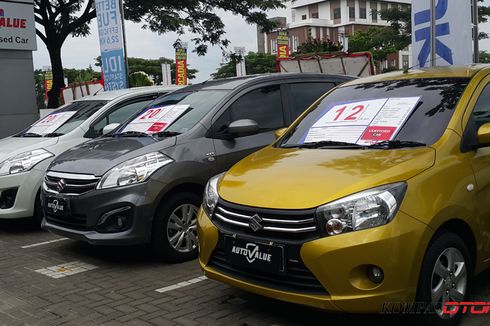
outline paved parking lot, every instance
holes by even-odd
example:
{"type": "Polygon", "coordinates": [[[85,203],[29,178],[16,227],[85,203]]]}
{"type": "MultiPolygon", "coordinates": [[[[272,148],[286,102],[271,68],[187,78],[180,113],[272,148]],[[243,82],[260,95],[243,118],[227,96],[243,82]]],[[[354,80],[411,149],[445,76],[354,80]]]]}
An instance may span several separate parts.
{"type": "MultiPolygon", "coordinates": [[[[175,265],[167,265],[153,259],[146,247],[115,248],[111,247],[95,247],[63,238],[38,230],[27,221],[0,221],[0,325],[203,325],[332,325],[377,323],[381,325],[410,324],[414,320],[384,316],[357,316],[325,313],[307,308],[276,301],[243,292],[204,278],[196,261],[175,265]]],[[[490,273],[486,272],[475,281],[470,298],[490,302],[490,273]]],[[[466,317],[461,325],[490,325],[490,315],[479,317],[466,317]]]]}

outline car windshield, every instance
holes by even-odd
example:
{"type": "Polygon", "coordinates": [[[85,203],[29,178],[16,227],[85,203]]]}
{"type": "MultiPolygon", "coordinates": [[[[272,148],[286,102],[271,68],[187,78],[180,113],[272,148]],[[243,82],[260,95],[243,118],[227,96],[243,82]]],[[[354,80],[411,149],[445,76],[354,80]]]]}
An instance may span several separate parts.
{"type": "Polygon", "coordinates": [[[68,104],[64,106],[40,120],[21,133],[16,136],[19,137],[54,137],[63,135],[72,131],[79,126],[96,112],[108,102],[106,101],[80,101],[68,104]]]}
{"type": "Polygon", "coordinates": [[[114,135],[115,137],[123,135],[128,136],[167,135],[175,135],[183,133],[189,130],[193,127],[222,99],[230,92],[227,90],[200,90],[192,92],[192,91],[173,93],[160,98],[151,103],[148,107],[141,111],[120,128],[114,135]]]}
{"type": "Polygon", "coordinates": [[[353,148],[378,147],[392,145],[399,147],[432,145],[441,137],[469,80],[465,78],[443,79],[416,79],[388,81],[341,87],[333,91],[312,109],[276,146],[285,147],[324,148],[336,147],[353,148]]]}

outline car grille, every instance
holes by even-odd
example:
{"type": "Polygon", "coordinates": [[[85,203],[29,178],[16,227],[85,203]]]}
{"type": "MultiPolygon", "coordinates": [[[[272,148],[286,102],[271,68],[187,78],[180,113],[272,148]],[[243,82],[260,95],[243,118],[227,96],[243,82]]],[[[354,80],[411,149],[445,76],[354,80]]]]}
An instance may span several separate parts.
{"type": "Polygon", "coordinates": [[[222,246],[221,240],[210,259],[208,265],[219,272],[237,279],[266,287],[284,291],[306,294],[328,295],[327,291],[304,264],[299,257],[299,249],[297,249],[298,257],[295,259],[286,259],[285,264],[285,269],[284,273],[268,273],[247,268],[235,266],[227,258],[222,246]]]}
{"type": "Polygon", "coordinates": [[[72,229],[79,230],[85,230],[87,229],[86,224],[87,221],[86,216],[78,215],[63,216],[63,217],[59,216],[47,215],[46,217],[46,221],[52,224],[72,229]]]}
{"type": "Polygon", "coordinates": [[[90,191],[95,189],[100,179],[92,175],[74,174],[61,173],[53,172],[49,171],[45,176],[44,181],[44,185],[45,189],[49,192],[60,194],[78,195],[83,194],[90,191]]]}
{"type": "Polygon", "coordinates": [[[228,232],[251,235],[271,240],[309,240],[317,238],[320,236],[317,226],[314,210],[278,210],[257,208],[237,205],[225,202],[220,200],[213,215],[213,222],[221,229],[228,232]]]}

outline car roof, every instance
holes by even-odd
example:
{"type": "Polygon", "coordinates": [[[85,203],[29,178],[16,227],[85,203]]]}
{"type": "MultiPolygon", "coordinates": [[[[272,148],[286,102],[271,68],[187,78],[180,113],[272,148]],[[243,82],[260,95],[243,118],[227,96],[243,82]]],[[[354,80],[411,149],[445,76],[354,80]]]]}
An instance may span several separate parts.
{"type": "Polygon", "coordinates": [[[470,64],[472,65],[460,66],[433,67],[429,68],[410,69],[407,71],[397,71],[363,78],[348,82],[342,85],[343,87],[347,86],[388,81],[400,80],[417,79],[444,78],[471,78],[481,71],[485,71],[490,72],[490,64],[470,64]]]}
{"type": "Polygon", "coordinates": [[[89,101],[98,100],[111,101],[121,97],[143,95],[156,92],[172,92],[183,88],[183,86],[169,85],[171,86],[156,86],[138,87],[126,89],[117,90],[113,91],[104,91],[96,93],[92,96],[87,96],[75,101],[89,101]]]}
{"type": "Polygon", "coordinates": [[[314,73],[268,73],[266,74],[249,75],[241,77],[235,77],[219,79],[213,79],[186,87],[185,90],[191,90],[191,91],[203,89],[212,90],[233,90],[251,84],[255,84],[259,82],[275,81],[279,80],[296,79],[322,79],[342,82],[349,81],[357,77],[342,75],[314,73]]]}

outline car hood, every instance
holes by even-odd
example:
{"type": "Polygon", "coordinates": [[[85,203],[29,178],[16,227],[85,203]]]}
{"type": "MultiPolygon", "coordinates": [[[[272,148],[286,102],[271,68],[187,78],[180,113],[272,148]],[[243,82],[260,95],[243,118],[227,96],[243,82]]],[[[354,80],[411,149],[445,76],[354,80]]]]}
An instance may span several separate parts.
{"type": "Polygon", "coordinates": [[[351,194],[374,187],[395,182],[404,181],[429,168],[435,163],[435,150],[429,147],[419,148],[388,150],[348,150],[312,149],[286,149],[270,147],[266,148],[249,156],[237,164],[228,171],[219,185],[218,191],[221,198],[230,202],[255,207],[285,209],[307,209],[316,207],[351,194]]]}
{"type": "Polygon", "coordinates": [[[52,163],[48,169],[52,171],[68,173],[90,174],[100,177],[115,166],[128,160],[154,151],[158,151],[175,145],[176,141],[176,137],[168,138],[158,141],[150,137],[130,137],[126,138],[101,138],[81,144],[59,155],[52,163]]]}
{"type": "Polygon", "coordinates": [[[59,137],[50,138],[28,137],[8,137],[0,140],[0,162],[18,154],[42,148],[49,150],[48,147],[54,145],[58,142],[59,137]]]}

